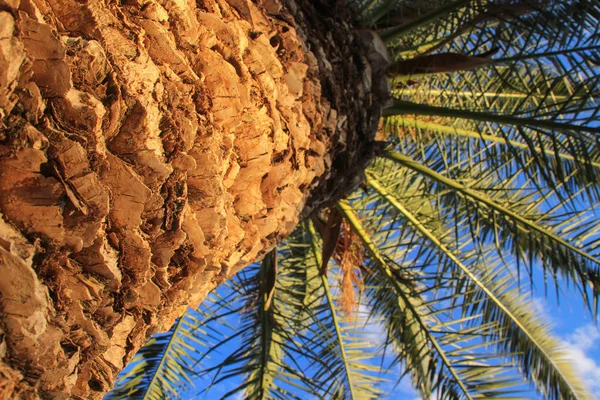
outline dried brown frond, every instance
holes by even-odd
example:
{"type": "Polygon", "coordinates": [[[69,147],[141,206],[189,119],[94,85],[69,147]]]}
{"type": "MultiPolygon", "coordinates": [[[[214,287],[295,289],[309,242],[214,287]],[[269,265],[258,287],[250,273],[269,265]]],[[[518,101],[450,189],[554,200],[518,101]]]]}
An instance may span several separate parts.
{"type": "Polygon", "coordinates": [[[340,299],[341,307],[347,315],[351,315],[355,314],[358,308],[358,302],[357,293],[362,293],[363,287],[363,281],[361,271],[361,267],[364,260],[364,250],[361,245],[361,241],[352,230],[349,224],[343,220],[340,234],[333,257],[340,268],[341,272],[339,284],[340,284],[340,299]]]}

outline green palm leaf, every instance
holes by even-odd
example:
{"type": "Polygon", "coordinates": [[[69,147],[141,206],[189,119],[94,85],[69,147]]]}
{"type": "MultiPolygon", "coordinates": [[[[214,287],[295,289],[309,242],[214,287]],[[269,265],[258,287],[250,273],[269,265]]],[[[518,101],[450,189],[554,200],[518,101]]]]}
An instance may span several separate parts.
{"type": "MultiPolygon", "coordinates": [[[[509,182],[498,180],[494,171],[475,168],[469,164],[464,165],[466,174],[459,173],[460,163],[451,163],[449,169],[439,169],[443,173],[436,172],[422,164],[395,152],[392,156],[396,162],[407,163],[408,171],[400,169],[386,163],[380,164],[376,173],[394,193],[406,192],[403,180],[412,179],[413,196],[438,205],[440,215],[448,226],[453,226],[455,231],[461,231],[461,236],[455,239],[456,243],[469,241],[477,246],[494,245],[499,257],[510,258],[518,266],[517,273],[524,269],[530,276],[534,261],[540,264],[548,275],[554,277],[558,288],[560,277],[577,284],[585,299],[589,301],[590,308],[596,309],[598,274],[598,253],[594,237],[598,232],[593,212],[587,209],[575,211],[565,202],[547,197],[538,186],[520,182],[519,188],[513,188],[509,182]]],[[[587,201],[580,196],[575,198],[576,202],[587,201]]],[[[408,201],[403,197],[402,202],[408,201]]]]}
{"type": "Polygon", "coordinates": [[[189,310],[186,314],[178,319],[169,332],[156,335],[139,351],[131,362],[125,373],[121,375],[113,390],[105,399],[131,399],[152,400],[168,398],[176,399],[180,398],[180,392],[188,387],[193,387],[193,383],[188,373],[190,365],[194,363],[195,359],[203,355],[197,348],[197,338],[201,332],[198,328],[198,316],[195,311],[189,310]]]}
{"type": "MultiPolygon", "coordinates": [[[[463,35],[439,34],[439,38],[446,36],[451,38],[444,47],[435,51],[442,53],[476,54],[495,49],[494,62],[477,70],[404,78],[394,94],[400,101],[388,114],[395,112],[426,114],[435,121],[419,118],[420,121],[454,127],[461,132],[477,132],[482,136],[478,142],[471,134],[470,144],[482,148],[490,143],[485,141],[492,137],[503,140],[501,151],[512,155],[515,161],[512,168],[525,168],[554,186],[566,182],[565,190],[569,190],[573,184],[597,186],[599,176],[597,166],[599,155],[597,132],[598,65],[593,61],[599,44],[597,2],[555,1],[541,6],[539,2],[525,1],[505,6],[503,19],[488,11],[480,15],[481,23],[472,25],[463,35]],[[519,14],[519,7],[529,9],[519,14]],[[414,82],[406,85],[407,79],[414,82]]],[[[417,129],[419,142],[425,143],[438,132],[433,124],[424,129],[421,122],[421,129],[417,129]]],[[[460,136],[445,138],[457,147],[466,143],[460,136]]],[[[597,193],[596,186],[591,193],[597,193]]]]}
{"type": "MultiPolygon", "coordinates": [[[[512,364],[502,364],[503,353],[489,349],[500,340],[484,341],[480,338],[485,335],[491,336],[502,330],[496,324],[488,322],[472,328],[467,327],[470,322],[477,319],[477,314],[467,317],[451,312],[453,307],[443,304],[461,298],[460,294],[426,300],[431,294],[431,290],[415,283],[421,280],[408,268],[404,268],[378,251],[373,237],[367,233],[352,209],[347,204],[340,204],[342,208],[370,252],[377,270],[370,277],[373,289],[371,304],[374,311],[383,315],[389,330],[390,344],[401,350],[396,362],[406,363],[407,371],[413,375],[415,387],[419,388],[423,397],[428,399],[434,392],[437,397],[446,399],[469,398],[505,398],[507,394],[524,397],[526,392],[517,387],[519,379],[515,377],[516,369],[512,364]]],[[[438,284],[434,290],[444,291],[444,285],[438,284]]],[[[542,334],[540,327],[536,326],[537,334],[542,334]]],[[[577,382],[576,378],[569,376],[572,381],[577,382]]]]}
{"type": "MultiPolygon", "coordinates": [[[[381,394],[377,387],[380,381],[374,373],[378,369],[363,361],[369,357],[365,350],[371,346],[362,333],[356,331],[356,326],[364,325],[359,318],[352,320],[351,316],[344,317],[330,285],[326,275],[319,273],[320,287],[315,288],[324,294],[324,299],[310,311],[311,318],[304,328],[310,332],[310,343],[306,346],[311,347],[317,360],[332,360],[327,362],[321,362],[316,375],[326,382],[336,382],[324,393],[327,397],[332,396],[336,398],[359,399],[377,398],[381,394]]],[[[314,268],[321,265],[322,259],[321,244],[312,225],[308,223],[303,226],[311,243],[314,260],[314,268]]]]}
{"type": "Polygon", "coordinates": [[[201,360],[203,369],[202,377],[211,381],[205,390],[225,384],[229,389],[221,398],[226,398],[239,394],[251,399],[274,398],[292,396],[286,389],[281,388],[282,382],[295,386],[311,393],[311,389],[303,384],[302,380],[291,368],[283,367],[283,360],[289,352],[284,343],[290,339],[280,311],[284,306],[277,287],[273,279],[274,259],[271,254],[259,265],[254,265],[238,275],[223,298],[214,297],[202,305],[200,311],[204,317],[201,322],[209,334],[201,338],[208,349],[201,360]],[[226,348],[231,349],[230,343],[237,343],[237,347],[228,352],[223,353],[226,348]],[[213,363],[207,357],[217,358],[219,362],[213,363]],[[237,322],[233,316],[239,316],[237,322]]]}
{"type": "Polygon", "coordinates": [[[510,281],[505,274],[482,272],[482,266],[468,266],[430,230],[425,226],[372,176],[366,181],[384,198],[423,236],[435,246],[452,265],[452,276],[468,280],[468,285],[460,287],[461,291],[473,292],[472,297],[485,297],[485,301],[475,301],[465,302],[465,306],[470,309],[467,315],[477,315],[476,310],[485,308],[485,315],[495,315],[497,318],[484,318],[485,322],[495,319],[502,328],[497,330],[491,335],[493,339],[500,339],[506,349],[517,354],[523,371],[528,377],[540,383],[541,388],[546,383],[545,391],[551,398],[580,398],[585,391],[565,364],[560,363],[561,354],[556,349],[557,345],[544,331],[543,326],[538,325],[530,312],[526,307],[522,296],[515,290],[510,290],[510,281]]]}

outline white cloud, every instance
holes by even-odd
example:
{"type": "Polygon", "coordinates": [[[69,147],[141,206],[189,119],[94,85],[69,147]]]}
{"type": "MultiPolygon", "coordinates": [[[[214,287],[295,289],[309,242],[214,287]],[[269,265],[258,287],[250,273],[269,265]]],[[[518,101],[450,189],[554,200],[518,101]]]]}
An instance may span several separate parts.
{"type": "Polygon", "coordinates": [[[574,344],[579,348],[583,350],[589,350],[595,348],[595,343],[600,337],[600,332],[597,327],[592,324],[588,324],[575,330],[575,332],[567,337],[567,342],[574,344]]]}
{"type": "Polygon", "coordinates": [[[577,370],[592,393],[600,393],[600,367],[594,359],[588,356],[590,351],[597,347],[597,342],[600,338],[600,332],[596,326],[590,324],[576,329],[573,333],[567,336],[563,342],[567,356],[577,370]]]}
{"type": "Polygon", "coordinates": [[[534,314],[540,317],[542,321],[547,323],[551,326],[557,326],[557,322],[555,317],[551,313],[551,309],[546,298],[535,296],[531,298],[530,306],[533,308],[534,314]]]}
{"type": "Polygon", "coordinates": [[[357,312],[358,319],[365,324],[359,328],[364,329],[365,333],[364,335],[371,343],[372,347],[378,347],[384,345],[387,339],[386,329],[381,318],[374,316],[369,317],[370,313],[369,307],[363,303],[360,303],[357,312]]]}
{"type": "MultiPolygon", "coordinates": [[[[600,366],[593,358],[589,356],[590,352],[599,346],[600,332],[596,326],[592,324],[588,324],[580,327],[571,333],[561,338],[562,345],[567,357],[586,384],[591,393],[600,393],[600,366]]],[[[533,297],[531,300],[531,305],[534,310],[535,314],[540,316],[543,321],[548,323],[552,326],[564,325],[561,320],[552,314],[553,307],[550,306],[545,298],[541,297],[533,297]]]]}

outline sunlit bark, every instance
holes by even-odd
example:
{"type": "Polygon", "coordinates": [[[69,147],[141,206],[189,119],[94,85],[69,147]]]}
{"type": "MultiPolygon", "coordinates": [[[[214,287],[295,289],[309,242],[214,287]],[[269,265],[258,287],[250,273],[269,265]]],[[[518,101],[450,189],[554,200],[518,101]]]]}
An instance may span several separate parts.
{"type": "Polygon", "coordinates": [[[151,334],[167,329],[188,306],[196,307],[210,290],[247,264],[259,258],[294,228],[301,216],[341,195],[354,183],[373,152],[372,142],[386,88],[381,72],[385,62],[370,34],[351,30],[351,16],[288,1],[285,6],[274,0],[146,1],[0,0],[0,290],[2,342],[0,346],[0,398],[97,398],[110,388],[117,373],[151,334]]]}

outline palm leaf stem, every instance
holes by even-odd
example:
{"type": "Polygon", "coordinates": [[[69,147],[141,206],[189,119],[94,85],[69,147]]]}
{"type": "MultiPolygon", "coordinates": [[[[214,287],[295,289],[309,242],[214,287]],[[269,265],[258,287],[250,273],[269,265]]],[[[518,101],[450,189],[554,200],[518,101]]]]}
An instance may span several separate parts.
{"type": "Polygon", "coordinates": [[[584,158],[576,158],[570,155],[556,152],[538,147],[533,147],[528,144],[512,140],[497,136],[489,135],[461,128],[457,128],[449,125],[438,124],[413,118],[408,118],[400,115],[393,117],[406,126],[413,127],[418,129],[429,130],[451,135],[461,136],[489,141],[507,145],[511,147],[515,147],[528,150],[532,150],[538,153],[543,153],[554,157],[558,157],[562,159],[584,163],[588,163],[595,167],[600,168],[600,163],[596,162],[591,162],[584,158]]]}
{"type": "MultiPolygon", "coordinates": [[[[396,52],[395,61],[404,60],[430,54],[458,38],[472,35],[472,32],[467,28],[473,27],[472,23],[477,19],[472,19],[461,27],[460,27],[453,33],[447,36],[424,43],[412,48],[406,48],[396,52]]],[[[486,25],[478,28],[478,30],[482,30],[492,28],[499,24],[499,21],[491,21],[486,25]]]]}
{"type": "MultiPolygon", "coordinates": [[[[341,355],[345,371],[346,380],[348,384],[348,388],[352,399],[357,399],[351,375],[351,370],[346,352],[341,330],[335,306],[327,280],[327,275],[319,273],[319,277],[325,293],[326,294],[327,304],[332,318],[337,340],[336,341],[340,350],[341,355]]],[[[311,238],[312,250],[318,265],[321,266],[322,262],[321,250],[316,240],[317,235],[313,223],[307,223],[311,238]]]]}
{"type": "Polygon", "coordinates": [[[383,32],[380,34],[381,38],[384,42],[388,43],[414,31],[415,30],[436,20],[448,14],[469,4],[472,0],[457,0],[439,8],[418,18],[417,18],[410,22],[383,32]]]}
{"type": "MultiPolygon", "coordinates": [[[[480,97],[497,99],[514,98],[520,98],[524,99],[531,98],[532,94],[521,93],[499,92],[485,92],[473,90],[467,91],[457,91],[449,92],[448,90],[432,89],[428,88],[425,94],[432,96],[462,97],[467,98],[480,98],[480,97]]],[[[409,95],[409,96],[423,93],[423,88],[405,88],[396,91],[398,95],[409,95]]],[[[560,95],[552,95],[552,98],[558,100],[565,100],[572,99],[572,96],[560,95]]]]}
{"type": "Polygon", "coordinates": [[[361,13],[365,25],[370,26],[374,26],[382,18],[386,15],[390,13],[396,6],[399,2],[396,0],[383,0],[379,5],[375,6],[376,1],[371,2],[361,13]]]}
{"type": "Polygon", "coordinates": [[[269,355],[273,339],[270,334],[272,330],[271,322],[273,311],[273,306],[269,307],[269,295],[266,291],[267,262],[263,261],[261,264],[260,272],[260,277],[261,283],[260,288],[263,293],[260,293],[261,303],[257,310],[260,315],[260,319],[262,327],[260,338],[261,343],[260,348],[260,362],[261,364],[259,369],[260,379],[260,385],[257,390],[260,394],[260,398],[266,398],[268,391],[268,377],[269,370],[267,366],[269,362],[269,355]]]}
{"type": "Polygon", "coordinates": [[[588,141],[591,139],[580,132],[600,133],[600,127],[596,127],[582,126],[539,119],[529,118],[524,118],[491,113],[456,109],[421,104],[395,99],[392,106],[383,111],[383,116],[391,116],[407,114],[447,117],[466,119],[478,121],[510,125],[522,125],[545,129],[556,130],[562,131],[564,134],[588,141]]]}
{"type": "Polygon", "coordinates": [[[145,393],[141,400],[145,400],[149,399],[148,395],[152,392],[151,388],[161,375],[160,372],[164,364],[168,359],[168,354],[171,347],[174,344],[177,337],[179,327],[183,322],[185,318],[185,314],[178,319],[170,337],[169,341],[162,354],[161,359],[157,367],[154,371],[152,378],[148,384],[145,388],[145,393]]]}
{"type": "Polygon", "coordinates": [[[422,320],[418,311],[413,309],[412,304],[406,294],[408,288],[403,288],[393,274],[387,263],[363,227],[351,206],[345,201],[339,201],[337,204],[338,209],[342,212],[353,230],[361,240],[394,289],[397,294],[411,310],[411,312],[432,345],[441,358],[443,363],[450,373],[465,395],[467,399],[471,400],[473,399],[464,383],[452,365],[442,347],[435,338],[431,334],[427,326],[422,320]]]}
{"type": "Polygon", "coordinates": [[[599,44],[594,46],[578,47],[567,49],[562,49],[554,51],[550,51],[539,53],[521,54],[511,57],[500,58],[492,60],[490,60],[492,64],[508,63],[517,61],[521,61],[531,59],[554,57],[566,56],[567,54],[583,52],[597,52],[600,48],[599,44]]]}

